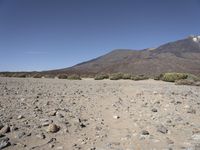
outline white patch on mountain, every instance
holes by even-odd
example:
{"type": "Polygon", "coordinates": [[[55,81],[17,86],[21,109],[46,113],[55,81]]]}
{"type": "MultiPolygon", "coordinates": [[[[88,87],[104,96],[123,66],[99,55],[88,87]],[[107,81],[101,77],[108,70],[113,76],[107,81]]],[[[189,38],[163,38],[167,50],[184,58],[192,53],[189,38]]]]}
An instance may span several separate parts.
{"type": "Polygon", "coordinates": [[[200,36],[193,36],[192,39],[194,42],[200,42],[200,36]]]}

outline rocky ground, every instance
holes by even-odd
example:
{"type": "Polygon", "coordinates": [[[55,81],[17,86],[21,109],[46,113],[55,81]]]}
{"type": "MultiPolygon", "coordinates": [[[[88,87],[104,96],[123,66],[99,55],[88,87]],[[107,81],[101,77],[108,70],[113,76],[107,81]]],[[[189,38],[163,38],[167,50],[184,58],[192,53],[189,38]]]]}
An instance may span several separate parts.
{"type": "Polygon", "coordinates": [[[0,149],[11,150],[47,150],[51,149],[60,150],[180,150],[200,150],[200,87],[190,86],[178,86],[171,83],[151,80],[139,81],[122,80],[118,81],[112,81],[108,80],[96,81],[92,79],[86,79],[79,81],[74,81],[54,79],[28,79],[6,78],[0,78],[0,149]]]}

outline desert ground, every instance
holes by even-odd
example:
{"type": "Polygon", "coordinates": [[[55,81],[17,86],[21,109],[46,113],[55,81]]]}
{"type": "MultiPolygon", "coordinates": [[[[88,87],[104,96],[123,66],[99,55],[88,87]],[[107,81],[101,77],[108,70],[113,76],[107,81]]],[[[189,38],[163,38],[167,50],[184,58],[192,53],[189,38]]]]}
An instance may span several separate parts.
{"type": "Polygon", "coordinates": [[[0,78],[0,149],[11,150],[84,150],[180,150],[200,150],[200,87],[179,85],[167,82],[150,80],[139,81],[123,80],[116,81],[106,80],[96,81],[92,79],[84,79],[79,81],[59,79],[36,79],[28,78],[24,79],[18,78],[0,78]]]}

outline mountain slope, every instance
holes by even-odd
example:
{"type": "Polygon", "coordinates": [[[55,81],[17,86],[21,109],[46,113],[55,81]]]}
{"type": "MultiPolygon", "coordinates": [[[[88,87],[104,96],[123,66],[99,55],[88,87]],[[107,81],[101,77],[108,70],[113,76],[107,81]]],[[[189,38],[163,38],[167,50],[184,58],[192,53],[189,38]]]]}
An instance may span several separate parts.
{"type": "Polygon", "coordinates": [[[115,50],[107,54],[92,60],[78,64],[72,67],[64,69],[58,70],[57,71],[69,73],[90,74],[95,74],[104,72],[107,73],[121,72],[128,73],[139,74],[156,75],[165,72],[186,72],[196,74],[200,74],[200,36],[192,36],[185,39],[165,44],[157,48],[153,49],[147,49],[138,51],[134,50],[125,50],[121,49],[115,50]]]}

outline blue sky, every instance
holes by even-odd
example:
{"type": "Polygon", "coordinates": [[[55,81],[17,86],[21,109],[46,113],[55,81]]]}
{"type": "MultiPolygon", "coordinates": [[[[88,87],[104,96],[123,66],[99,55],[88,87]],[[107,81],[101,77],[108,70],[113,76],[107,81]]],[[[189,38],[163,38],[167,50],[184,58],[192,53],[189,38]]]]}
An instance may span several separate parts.
{"type": "Polygon", "coordinates": [[[138,50],[151,47],[156,47],[167,42],[184,38],[190,35],[200,35],[200,0],[0,0],[0,71],[16,71],[47,70],[52,69],[65,68],[76,64],[99,56],[109,52],[114,49],[122,48],[138,50]]]}

